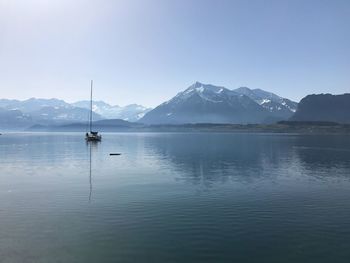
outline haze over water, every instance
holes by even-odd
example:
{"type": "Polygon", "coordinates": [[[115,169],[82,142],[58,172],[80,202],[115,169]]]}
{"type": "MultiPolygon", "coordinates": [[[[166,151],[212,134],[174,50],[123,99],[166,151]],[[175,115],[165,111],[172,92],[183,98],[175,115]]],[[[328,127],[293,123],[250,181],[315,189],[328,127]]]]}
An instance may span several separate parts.
{"type": "Polygon", "coordinates": [[[350,138],[346,136],[331,136],[212,133],[127,133],[103,134],[103,142],[96,144],[86,144],[83,133],[13,133],[0,136],[0,262],[164,262],[348,262],[350,238],[350,138]],[[122,153],[122,156],[109,156],[109,153],[122,153]]]}

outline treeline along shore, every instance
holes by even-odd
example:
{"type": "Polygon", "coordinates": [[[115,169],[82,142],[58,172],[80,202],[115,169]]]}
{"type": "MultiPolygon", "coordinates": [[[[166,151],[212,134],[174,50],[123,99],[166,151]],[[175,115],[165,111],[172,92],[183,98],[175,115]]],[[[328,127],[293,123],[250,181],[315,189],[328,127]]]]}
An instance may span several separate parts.
{"type": "MultiPolygon", "coordinates": [[[[93,127],[102,132],[241,132],[264,133],[290,133],[313,134],[350,134],[350,124],[342,124],[334,122],[324,122],[308,121],[304,122],[298,121],[282,121],[275,124],[214,124],[206,123],[190,124],[172,125],[168,124],[160,125],[146,125],[138,123],[136,124],[123,121],[118,123],[114,122],[96,122],[93,127]]],[[[85,132],[86,128],[86,124],[82,123],[74,123],[74,124],[55,126],[44,126],[36,125],[27,129],[27,131],[36,132],[85,132]]]]}

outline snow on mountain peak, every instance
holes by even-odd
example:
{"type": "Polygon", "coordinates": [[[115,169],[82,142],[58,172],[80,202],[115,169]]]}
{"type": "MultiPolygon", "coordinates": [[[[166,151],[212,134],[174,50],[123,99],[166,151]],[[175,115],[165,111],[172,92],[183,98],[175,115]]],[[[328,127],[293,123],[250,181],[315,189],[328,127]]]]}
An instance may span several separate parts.
{"type": "Polygon", "coordinates": [[[216,86],[209,84],[205,84],[198,82],[196,82],[188,88],[183,92],[178,93],[180,94],[184,94],[184,95],[188,94],[197,93],[208,93],[206,94],[215,93],[221,93],[225,90],[228,90],[223,87],[217,86],[216,86]]]}
{"type": "Polygon", "coordinates": [[[263,105],[263,104],[271,102],[271,100],[269,99],[263,99],[257,103],[261,104],[259,105],[263,105]]]}
{"type": "MultiPolygon", "coordinates": [[[[100,114],[103,118],[112,119],[121,119],[131,121],[136,121],[144,116],[144,114],[148,112],[150,109],[138,104],[131,104],[124,107],[118,106],[119,105],[113,106],[111,105],[102,101],[93,101],[93,112],[100,114]]],[[[86,109],[90,109],[90,102],[88,101],[80,101],[73,104],[76,107],[84,108],[86,109]]]]}
{"type": "Polygon", "coordinates": [[[198,88],[196,88],[196,91],[202,93],[204,91],[204,87],[202,86],[198,88]]]}

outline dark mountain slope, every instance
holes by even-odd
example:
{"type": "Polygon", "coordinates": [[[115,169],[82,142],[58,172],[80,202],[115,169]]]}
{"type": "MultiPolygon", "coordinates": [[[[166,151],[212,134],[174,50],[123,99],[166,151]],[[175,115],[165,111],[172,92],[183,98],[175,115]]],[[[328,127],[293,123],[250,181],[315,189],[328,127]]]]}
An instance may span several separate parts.
{"type": "Polygon", "coordinates": [[[302,99],[299,104],[296,113],[292,116],[291,121],[325,121],[343,123],[350,123],[350,94],[337,95],[325,94],[319,94],[317,95],[309,95],[302,99]]]}

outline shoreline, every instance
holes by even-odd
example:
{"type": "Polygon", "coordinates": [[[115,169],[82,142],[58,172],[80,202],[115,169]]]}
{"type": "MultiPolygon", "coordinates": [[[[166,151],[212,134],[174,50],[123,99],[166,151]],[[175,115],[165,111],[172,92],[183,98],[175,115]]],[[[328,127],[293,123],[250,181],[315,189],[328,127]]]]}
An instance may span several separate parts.
{"type": "MultiPolygon", "coordinates": [[[[283,122],[276,124],[195,124],[173,125],[139,125],[136,127],[132,127],[113,125],[99,125],[94,128],[100,132],[160,132],[185,132],[183,133],[190,132],[237,133],[260,133],[283,134],[335,134],[350,135],[350,124],[342,124],[321,122],[317,123],[305,122],[306,123],[297,122],[283,122]]],[[[50,126],[46,127],[42,126],[38,127],[32,127],[28,129],[6,129],[1,131],[2,134],[6,133],[19,132],[86,132],[86,127],[82,125],[81,126],[77,125],[73,126],[65,125],[67,126],[50,126]]]]}

